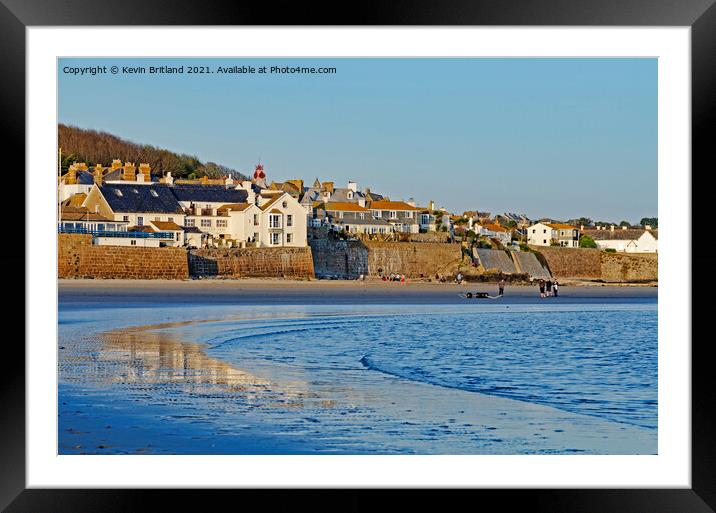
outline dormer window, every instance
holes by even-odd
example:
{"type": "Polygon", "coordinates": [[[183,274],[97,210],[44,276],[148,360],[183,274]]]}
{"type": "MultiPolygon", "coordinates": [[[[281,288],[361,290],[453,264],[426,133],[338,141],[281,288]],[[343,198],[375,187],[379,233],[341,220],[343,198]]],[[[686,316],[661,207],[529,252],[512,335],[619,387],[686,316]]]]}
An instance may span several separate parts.
{"type": "Polygon", "coordinates": [[[350,199],[354,198],[353,197],[353,193],[352,192],[348,192],[347,194],[347,198],[350,199]]]}
{"type": "Polygon", "coordinates": [[[283,201],[282,203],[282,207],[285,208],[287,208],[288,205],[286,201],[283,201]]]}

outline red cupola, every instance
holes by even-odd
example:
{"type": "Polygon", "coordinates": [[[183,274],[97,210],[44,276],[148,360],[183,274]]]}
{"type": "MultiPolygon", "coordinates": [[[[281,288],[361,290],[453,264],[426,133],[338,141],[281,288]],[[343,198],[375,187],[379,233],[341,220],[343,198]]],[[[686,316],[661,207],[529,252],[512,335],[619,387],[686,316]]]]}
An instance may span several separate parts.
{"type": "Polygon", "coordinates": [[[256,165],[255,170],[253,176],[254,179],[264,179],[266,175],[265,174],[263,170],[263,166],[261,164],[257,164],[259,165],[256,165]]]}

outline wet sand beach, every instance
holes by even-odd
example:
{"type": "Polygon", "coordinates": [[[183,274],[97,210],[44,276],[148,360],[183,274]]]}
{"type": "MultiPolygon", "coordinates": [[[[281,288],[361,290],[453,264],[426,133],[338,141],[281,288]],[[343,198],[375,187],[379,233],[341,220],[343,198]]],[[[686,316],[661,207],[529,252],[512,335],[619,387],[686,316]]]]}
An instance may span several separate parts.
{"type": "MultiPolygon", "coordinates": [[[[493,295],[497,295],[497,284],[487,283],[462,284],[409,281],[403,284],[395,282],[346,280],[318,280],[306,281],[250,279],[232,280],[209,279],[204,280],[59,280],[59,301],[73,303],[117,301],[147,301],[158,300],[171,303],[190,303],[200,301],[210,301],[220,303],[300,304],[369,303],[397,302],[422,304],[441,303],[464,303],[467,299],[460,296],[466,292],[484,291],[493,295]]],[[[578,286],[562,285],[559,289],[559,301],[588,301],[602,299],[656,298],[658,294],[658,287],[612,285],[598,286],[578,286]]],[[[505,297],[518,300],[539,298],[538,286],[506,285],[505,297]]]]}

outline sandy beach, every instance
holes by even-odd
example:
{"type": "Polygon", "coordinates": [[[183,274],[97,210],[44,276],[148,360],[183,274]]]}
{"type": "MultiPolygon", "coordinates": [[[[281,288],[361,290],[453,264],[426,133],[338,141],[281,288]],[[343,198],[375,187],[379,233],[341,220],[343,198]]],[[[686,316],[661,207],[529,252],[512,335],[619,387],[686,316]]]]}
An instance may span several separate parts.
{"type": "MultiPolygon", "coordinates": [[[[469,301],[460,295],[466,292],[484,291],[492,295],[497,295],[497,285],[489,283],[472,283],[461,285],[450,283],[418,282],[397,283],[374,280],[316,280],[306,281],[257,279],[223,280],[75,280],[58,280],[59,301],[77,303],[133,300],[187,303],[210,299],[217,303],[262,304],[320,304],[341,303],[378,304],[386,302],[415,304],[446,303],[463,303],[469,301]]],[[[659,288],[646,286],[602,285],[584,286],[564,284],[559,287],[559,302],[599,300],[603,298],[621,299],[642,298],[657,298],[659,288]]],[[[537,286],[508,285],[505,290],[505,298],[518,302],[540,300],[537,286]]],[[[470,301],[487,301],[475,299],[470,301]]]]}

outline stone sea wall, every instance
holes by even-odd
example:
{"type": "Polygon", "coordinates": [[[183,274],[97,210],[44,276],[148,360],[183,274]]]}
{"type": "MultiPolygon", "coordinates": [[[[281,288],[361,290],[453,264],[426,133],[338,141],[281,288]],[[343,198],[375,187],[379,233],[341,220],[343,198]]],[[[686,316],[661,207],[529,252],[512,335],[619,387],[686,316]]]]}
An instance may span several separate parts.
{"type": "Polygon", "coordinates": [[[532,248],[541,254],[548,265],[553,275],[558,278],[573,278],[617,283],[622,282],[649,282],[658,280],[658,254],[609,253],[598,249],[578,248],[536,247],[532,248]]]}
{"type": "Polygon", "coordinates": [[[315,277],[311,247],[282,247],[280,248],[243,248],[221,249],[202,249],[190,250],[188,257],[190,274],[196,276],[214,276],[230,278],[264,277],[277,278],[293,278],[306,279],[315,277]]]}
{"type": "Polygon", "coordinates": [[[345,241],[335,240],[329,237],[322,237],[310,240],[316,276],[321,277],[355,278],[362,274],[368,276],[378,276],[381,272],[386,275],[392,272],[404,274],[409,278],[433,277],[437,273],[443,273],[461,259],[461,248],[459,244],[427,242],[415,242],[345,241]]]}
{"type": "Polygon", "coordinates": [[[189,276],[186,250],[179,248],[169,248],[102,246],[92,245],[92,235],[70,234],[58,234],[58,278],[103,278],[126,279],[187,279],[189,276]]]}

